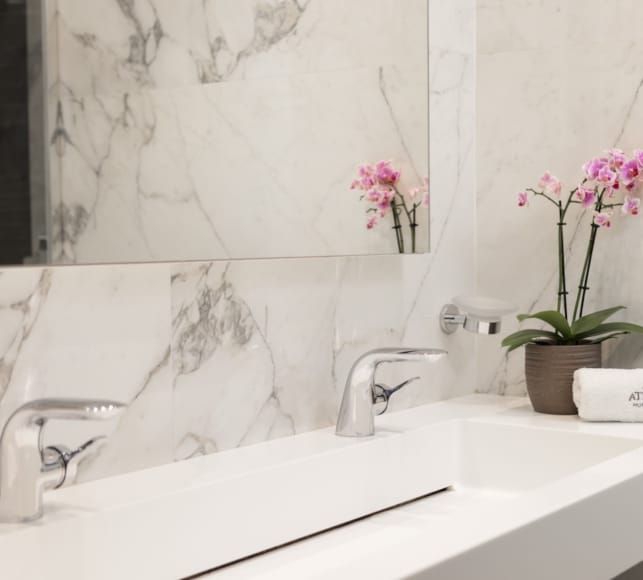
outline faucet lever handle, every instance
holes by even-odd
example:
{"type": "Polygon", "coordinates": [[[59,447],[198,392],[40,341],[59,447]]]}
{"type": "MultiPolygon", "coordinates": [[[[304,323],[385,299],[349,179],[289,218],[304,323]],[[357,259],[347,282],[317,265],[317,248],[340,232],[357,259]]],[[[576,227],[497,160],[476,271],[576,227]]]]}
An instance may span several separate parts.
{"type": "Polygon", "coordinates": [[[97,436],[87,441],[72,451],[67,447],[63,445],[54,445],[48,447],[43,450],[43,461],[46,467],[60,466],[63,470],[63,474],[59,483],[55,488],[59,488],[71,484],[75,481],[80,463],[86,458],[97,452],[107,438],[106,436],[97,436]]]}
{"type": "Polygon", "coordinates": [[[394,387],[390,387],[380,384],[375,384],[373,395],[374,413],[379,416],[385,413],[388,409],[390,398],[397,392],[408,385],[420,379],[420,377],[416,376],[405,381],[394,387]]]}

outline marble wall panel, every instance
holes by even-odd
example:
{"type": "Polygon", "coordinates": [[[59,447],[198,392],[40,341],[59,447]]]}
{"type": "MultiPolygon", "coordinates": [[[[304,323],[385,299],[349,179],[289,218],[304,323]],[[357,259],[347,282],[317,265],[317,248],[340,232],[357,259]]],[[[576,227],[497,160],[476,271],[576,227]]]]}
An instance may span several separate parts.
{"type": "Polygon", "coordinates": [[[111,435],[99,454],[82,465],[78,478],[82,480],[163,463],[171,458],[171,433],[172,407],[168,338],[170,323],[168,266],[160,265],[138,269],[134,267],[99,267],[46,269],[34,268],[3,270],[0,276],[0,354],[0,424],[4,424],[13,411],[26,402],[41,398],[74,398],[107,399],[128,403],[128,410],[119,420],[104,424],[92,423],[53,422],[47,426],[45,442],[77,445],[96,435],[111,435]]]}
{"type": "MultiPolygon", "coordinates": [[[[555,208],[535,200],[527,210],[516,208],[516,193],[535,184],[546,169],[552,171],[570,190],[580,181],[582,162],[613,146],[629,150],[643,147],[640,128],[643,122],[640,57],[643,47],[636,24],[643,15],[641,4],[629,1],[579,0],[558,0],[513,2],[482,0],[478,1],[478,209],[477,213],[478,285],[480,292],[514,301],[522,311],[555,308],[556,260],[555,208]]],[[[632,321],[643,321],[643,304],[636,290],[641,284],[638,275],[643,224],[638,220],[617,219],[613,231],[602,231],[591,278],[591,305],[600,308],[624,303],[630,308],[625,316],[632,321]]],[[[523,352],[519,350],[507,357],[500,348],[500,337],[480,341],[480,390],[512,394],[524,394],[523,352]]],[[[568,249],[572,286],[576,286],[589,232],[589,216],[575,211],[569,221],[568,249]]],[[[632,366],[640,363],[641,341],[634,337],[607,345],[604,356],[608,365],[632,366]]],[[[516,330],[519,326],[511,320],[505,332],[516,330]]]]}
{"type": "Polygon", "coordinates": [[[290,260],[176,264],[173,269],[172,282],[175,459],[182,459],[333,425],[349,368],[362,353],[386,345],[429,345],[456,351],[445,359],[430,365],[390,365],[377,379],[394,384],[417,374],[423,379],[401,391],[392,408],[403,408],[469,392],[474,368],[473,337],[464,334],[449,339],[441,334],[433,308],[425,300],[426,275],[435,287],[436,294],[444,296],[450,284],[440,284],[430,273],[433,264],[425,256],[335,259],[295,262],[290,260]],[[380,274],[384,268],[391,276],[390,283],[381,283],[380,274]]]}

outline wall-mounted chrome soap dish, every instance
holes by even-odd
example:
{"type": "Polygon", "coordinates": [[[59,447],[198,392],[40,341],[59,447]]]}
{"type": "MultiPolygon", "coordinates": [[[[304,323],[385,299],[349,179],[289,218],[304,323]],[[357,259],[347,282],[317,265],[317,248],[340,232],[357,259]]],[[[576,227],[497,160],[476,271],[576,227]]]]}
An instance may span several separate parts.
{"type": "Polygon", "coordinates": [[[440,325],[443,332],[447,334],[454,334],[458,328],[462,327],[466,330],[473,333],[488,335],[498,334],[501,330],[502,317],[518,310],[513,304],[504,301],[491,298],[467,296],[460,296],[453,299],[453,303],[445,305],[440,313],[440,325]]]}

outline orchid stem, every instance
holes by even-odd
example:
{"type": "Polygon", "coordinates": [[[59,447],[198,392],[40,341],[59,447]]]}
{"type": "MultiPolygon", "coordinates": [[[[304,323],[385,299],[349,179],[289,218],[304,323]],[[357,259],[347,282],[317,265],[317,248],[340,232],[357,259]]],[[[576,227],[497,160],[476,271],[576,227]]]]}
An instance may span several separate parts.
{"type": "Polygon", "coordinates": [[[565,248],[564,239],[565,216],[568,206],[569,208],[569,202],[564,209],[561,201],[559,203],[558,241],[559,257],[559,279],[558,302],[558,311],[564,315],[567,320],[568,316],[568,312],[566,274],[565,248]]]}
{"type": "Polygon", "coordinates": [[[416,230],[418,226],[416,219],[417,206],[414,205],[412,212],[412,223],[410,224],[412,239],[412,253],[416,253],[416,230]]]}
{"type": "MultiPolygon", "coordinates": [[[[584,309],[587,292],[589,289],[588,285],[594,250],[598,232],[600,228],[594,221],[591,226],[591,232],[588,244],[584,265],[582,270],[574,309],[573,322],[574,322],[583,316],[584,309]]],[[[606,190],[604,188],[599,197],[595,207],[597,212],[601,212],[604,207],[602,203],[606,190]]]]}
{"type": "Polygon", "coordinates": [[[391,206],[394,222],[394,226],[393,228],[395,231],[397,241],[398,251],[401,255],[405,253],[405,247],[403,233],[399,217],[399,208],[394,198],[391,202],[391,206]]]}
{"type": "Polygon", "coordinates": [[[411,234],[412,253],[416,253],[416,230],[417,226],[415,212],[415,206],[413,210],[409,210],[404,197],[395,186],[394,190],[399,200],[399,206],[404,212],[408,220],[411,234]]]}

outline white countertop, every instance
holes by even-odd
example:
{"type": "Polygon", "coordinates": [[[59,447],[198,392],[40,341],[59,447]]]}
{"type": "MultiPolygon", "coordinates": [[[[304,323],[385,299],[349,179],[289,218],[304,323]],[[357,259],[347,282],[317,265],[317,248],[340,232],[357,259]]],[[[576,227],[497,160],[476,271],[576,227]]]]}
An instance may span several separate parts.
{"type": "MultiPolygon", "coordinates": [[[[643,560],[643,451],[642,447],[569,478],[515,497],[502,493],[484,498],[485,507],[481,508],[477,490],[457,493],[448,491],[395,508],[209,573],[203,577],[214,580],[259,579],[263,580],[350,579],[434,578],[439,579],[516,579],[607,580],[643,560]],[[494,543],[498,546],[477,557],[476,548],[494,543]],[[531,540],[531,549],[526,550],[520,536],[531,540]],[[534,523],[535,530],[524,529],[527,523],[534,523]],[[585,499],[595,499],[593,503],[584,506],[585,499]],[[472,510],[476,512],[475,522],[470,521],[472,510]],[[561,512],[570,512],[562,523],[561,512]]],[[[585,423],[577,417],[540,415],[533,411],[527,399],[475,395],[447,403],[467,406],[490,404],[503,406],[501,413],[478,419],[511,426],[544,428],[585,434],[643,440],[643,424],[585,423]]],[[[380,418],[379,426],[384,429],[395,423],[395,415],[380,418]]]]}
{"type": "Polygon", "coordinates": [[[217,570],[205,578],[225,580],[256,578],[265,580],[435,578],[441,580],[491,579],[550,580],[607,580],[643,560],[643,425],[584,423],[577,418],[535,415],[526,399],[474,395],[377,417],[375,437],[358,440],[336,437],[332,428],[46,493],[44,519],[29,525],[0,525],[0,557],[3,579],[91,580],[122,578],[141,580],[177,580],[237,559],[375,511],[450,485],[453,488],[217,570]]]}

